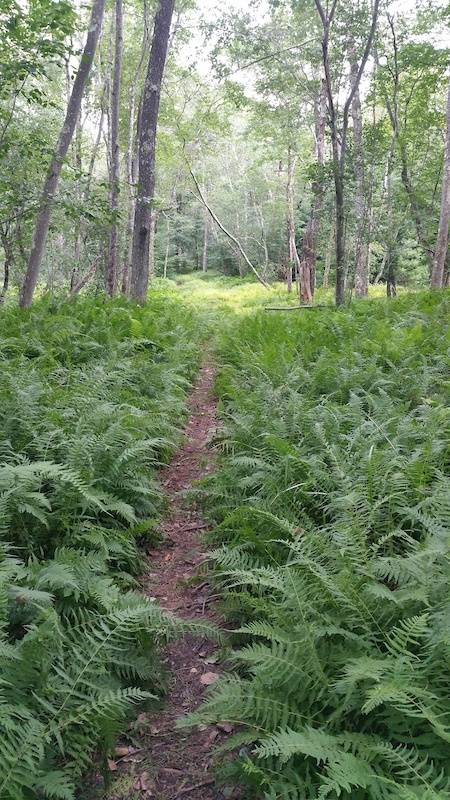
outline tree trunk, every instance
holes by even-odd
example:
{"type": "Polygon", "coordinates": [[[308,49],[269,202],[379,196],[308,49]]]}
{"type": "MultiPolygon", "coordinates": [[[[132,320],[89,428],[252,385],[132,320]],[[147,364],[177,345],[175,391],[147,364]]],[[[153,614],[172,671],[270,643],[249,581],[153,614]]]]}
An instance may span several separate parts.
{"type": "Polygon", "coordinates": [[[110,207],[112,218],[109,235],[109,249],[106,282],[106,293],[112,297],[115,291],[118,262],[118,222],[119,200],[120,164],[119,128],[120,92],[122,65],[123,37],[123,7],[122,0],[115,0],[115,49],[113,82],[111,98],[110,117],[111,132],[110,137],[111,148],[110,157],[110,207]]]}
{"type": "Polygon", "coordinates": [[[302,243],[300,271],[300,295],[302,302],[308,304],[312,302],[316,283],[316,246],[320,223],[320,218],[323,202],[323,173],[325,142],[326,112],[326,84],[324,78],[321,83],[321,89],[316,109],[315,153],[317,158],[318,170],[318,178],[312,182],[312,202],[310,215],[302,243]]]}
{"type": "Polygon", "coordinates": [[[296,270],[296,261],[295,257],[296,253],[295,232],[294,209],[293,180],[293,175],[297,160],[297,155],[292,160],[289,152],[288,160],[288,164],[286,190],[286,215],[287,237],[287,263],[286,267],[287,285],[288,292],[292,293],[293,277],[293,269],[296,270]]]}
{"type": "Polygon", "coordinates": [[[400,147],[401,157],[401,179],[408,197],[409,202],[413,218],[415,225],[418,242],[425,254],[431,269],[434,255],[426,230],[422,214],[422,210],[415,191],[410,179],[407,158],[406,147],[403,142],[400,147]]]}
{"type": "Polygon", "coordinates": [[[166,241],[165,257],[164,261],[164,265],[163,276],[165,280],[167,277],[167,273],[169,256],[170,250],[170,220],[168,216],[167,218],[166,241]]]}
{"type": "Polygon", "coordinates": [[[156,134],[161,88],[168,48],[171,23],[175,0],[159,0],[155,21],[148,68],[143,95],[142,116],[139,137],[139,154],[138,195],[133,234],[131,292],[138,302],[145,301],[148,287],[149,269],[149,246],[152,204],[154,199],[155,181],[155,156],[156,134]]]}
{"type": "Polygon", "coordinates": [[[148,14],[148,3],[144,0],[144,31],[139,59],[130,89],[127,150],[126,163],[126,171],[128,187],[128,218],[126,239],[124,267],[122,277],[122,294],[128,294],[130,287],[130,280],[134,223],[135,219],[135,189],[137,181],[138,159],[138,136],[140,129],[140,120],[142,101],[142,96],[138,105],[137,124],[135,134],[135,112],[138,83],[147,54],[149,43],[148,14]]]}
{"type": "Polygon", "coordinates": [[[73,135],[80,111],[84,90],[92,65],[100,33],[103,16],[105,0],[94,0],[87,38],[77,73],[74,82],[65,118],[50,166],[45,179],[41,199],[41,207],[37,218],[33,242],[26,273],[19,300],[20,307],[26,307],[31,304],[39,273],[44,253],[54,199],[57,189],[62,164],[67,154],[73,135]]]}
{"type": "MultiPolygon", "coordinates": [[[[355,225],[355,297],[359,298],[368,296],[368,279],[366,250],[364,242],[365,212],[364,179],[364,161],[362,115],[359,88],[357,88],[352,103],[353,133],[354,149],[355,196],[354,201],[355,225]]],[[[358,64],[355,56],[354,45],[349,52],[351,81],[353,85],[358,73],[358,64]]]]}
{"type": "Polygon", "coordinates": [[[209,227],[209,216],[205,208],[204,227],[203,255],[202,260],[202,270],[205,274],[207,272],[208,254],[209,227]]]}
{"type": "Polygon", "coordinates": [[[324,272],[323,279],[323,288],[326,292],[328,290],[328,286],[329,276],[331,265],[331,259],[333,239],[335,234],[334,233],[332,225],[330,227],[329,238],[326,251],[324,272]]]}
{"type": "Polygon", "coordinates": [[[329,44],[331,27],[337,6],[339,0],[332,0],[331,7],[327,4],[323,6],[321,0],[314,0],[321,20],[323,29],[322,50],[322,56],[327,90],[329,122],[330,126],[336,203],[336,281],[335,298],[337,307],[345,302],[345,287],[346,275],[345,252],[345,204],[344,181],[347,137],[350,108],[357,90],[371,50],[376,28],[380,0],[374,0],[372,11],[371,26],[366,41],[364,52],[357,72],[354,76],[351,89],[344,105],[341,130],[339,133],[336,107],[333,91],[329,57],[329,44]]]}
{"type": "Polygon", "coordinates": [[[5,255],[4,268],[4,273],[3,286],[0,293],[0,309],[4,304],[5,299],[9,287],[10,271],[14,259],[12,243],[10,238],[4,228],[0,228],[0,238],[5,255]]]}
{"type": "Polygon", "coordinates": [[[434,260],[430,284],[432,288],[443,288],[445,265],[447,255],[448,239],[448,233],[450,218],[450,82],[449,82],[446,119],[446,134],[442,188],[442,193],[439,225],[434,260]]]}
{"type": "Polygon", "coordinates": [[[155,239],[157,218],[158,214],[157,210],[153,209],[151,215],[150,223],[149,242],[149,278],[155,278],[155,239]]]}

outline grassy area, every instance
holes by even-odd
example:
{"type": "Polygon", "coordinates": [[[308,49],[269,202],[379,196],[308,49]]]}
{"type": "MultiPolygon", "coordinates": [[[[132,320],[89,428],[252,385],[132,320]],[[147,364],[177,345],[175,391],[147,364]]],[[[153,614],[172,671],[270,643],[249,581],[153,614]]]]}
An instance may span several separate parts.
{"type": "Polygon", "coordinates": [[[362,800],[450,797],[449,741],[450,737],[449,633],[450,424],[448,372],[450,360],[450,293],[425,293],[405,295],[394,301],[366,299],[341,310],[270,314],[261,310],[231,316],[217,337],[218,385],[224,427],[216,442],[221,452],[220,469],[206,479],[196,495],[217,525],[212,539],[220,545],[214,556],[226,611],[239,627],[232,659],[236,671],[212,691],[211,699],[188,723],[228,720],[237,729],[226,745],[240,754],[225,769],[225,777],[246,783],[246,798],[348,798],[362,800]]]}

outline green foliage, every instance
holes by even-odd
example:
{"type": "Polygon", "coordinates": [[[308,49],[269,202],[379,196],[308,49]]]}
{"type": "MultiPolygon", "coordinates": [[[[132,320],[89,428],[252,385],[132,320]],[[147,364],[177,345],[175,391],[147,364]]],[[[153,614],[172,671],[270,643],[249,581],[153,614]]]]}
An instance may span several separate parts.
{"type": "Polygon", "coordinates": [[[450,738],[448,604],[450,495],[448,386],[449,294],[410,295],[391,303],[362,300],[349,310],[304,312],[270,315],[260,312],[234,320],[217,345],[222,365],[217,380],[225,426],[215,441],[221,454],[221,470],[205,479],[197,495],[218,525],[211,538],[224,545],[213,554],[226,611],[238,624],[233,675],[217,684],[205,704],[188,722],[231,721],[238,731],[225,745],[239,754],[224,770],[225,776],[248,784],[248,797],[281,798],[345,798],[373,800],[450,797],[448,747],[450,738]]]}
{"type": "MultiPolygon", "coordinates": [[[[138,308],[124,300],[80,299],[62,303],[47,297],[26,311],[9,308],[0,316],[0,355],[2,380],[0,388],[0,707],[0,797],[4,800],[30,800],[41,796],[63,800],[74,798],[80,779],[98,753],[104,762],[132,705],[160,695],[165,685],[157,653],[158,644],[184,626],[130,588],[141,565],[137,542],[154,535],[155,517],[163,508],[163,494],[156,480],[156,469],[166,462],[179,441],[179,426],[185,411],[185,396],[199,359],[193,317],[181,308],[176,293],[155,291],[146,307],[138,308]],[[14,556],[12,546],[19,548],[24,562],[14,556]]],[[[185,625],[186,630],[206,632],[206,626],[185,625]]]]}
{"type": "Polygon", "coordinates": [[[2,657],[0,671],[0,727],[2,742],[0,758],[0,797],[23,800],[44,794],[50,798],[73,798],[77,782],[90,765],[95,752],[105,756],[112,748],[124,717],[134,703],[150,699],[161,692],[162,675],[155,652],[157,644],[179,628],[178,621],[160,610],[155,604],[132,591],[121,593],[110,576],[108,559],[99,553],[68,549],[60,549],[50,561],[42,563],[33,558],[26,564],[15,558],[4,547],[0,564],[0,649],[2,657]]]}
{"type": "Polygon", "coordinates": [[[155,468],[166,461],[179,440],[177,425],[184,411],[184,396],[198,359],[192,322],[173,296],[156,292],[147,309],[138,309],[120,300],[105,305],[102,300],[84,300],[62,304],[46,299],[26,313],[9,308],[0,320],[1,338],[2,384],[0,390],[0,426],[1,434],[0,501],[3,512],[1,538],[31,551],[49,554],[60,544],[73,544],[91,528],[121,530],[137,521],[154,517],[162,503],[161,491],[154,479],[155,468]]]}

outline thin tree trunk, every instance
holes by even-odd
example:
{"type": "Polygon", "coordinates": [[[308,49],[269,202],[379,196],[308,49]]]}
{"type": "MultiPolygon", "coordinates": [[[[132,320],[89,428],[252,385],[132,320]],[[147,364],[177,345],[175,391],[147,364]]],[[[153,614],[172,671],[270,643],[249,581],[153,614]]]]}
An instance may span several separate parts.
{"type": "Polygon", "coordinates": [[[416,230],[417,237],[419,244],[424,252],[431,268],[433,260],[434,254],[425,228],[425,224],[422,215],[422,210],[415,191],[410,179],[407,158],[406,147],[403,141],[400,147],[402,169],[401,170],[401,179],[407,194],[416,230]]]}
{"type": "MultiPolygon", "coordinates": [[[[354,200],[355,228],[355,298],[366,297],[368,293],[368,279],[366,249],[364,242],[365,212],[364,181],[365,166],[364,161],[362,116],[360,95],[358,86],[354,95],[352,106],[354,152],[355,196],[354,200]]],[[[355,82],[358,72],[358,66],[353,45],[349,53],[351,82],[355,82]]]]}
{"type": "MultiPolygon", "coordinates": [[[[80,178],[82,167],[82,156],[81,141],[82,133],[81,110],[76,125],[74,145],[74,165],[77,173],[76,184],[76,198],[79,203],[81,200],[81,193],[80,178]]],[[[83,238],[83,222],[81,218],[77,222],[75,233],[75,258],[78,263],[81,259],[83,238]]]]}
{"type": "Polygon", "coordinates": [[[347,137],[350,108],[357,90],[370,53],[376,28],[380,0],[374,0],[372,12],[371,26],[359,68],[353,79],[353,85],[344,105],[341,130],[339,136],[337,114],[333,91],[329,57],[329,44],[331,27],[336,9],[338,0],[333,0],[329,9],[328,4],[324,7],[321,0],[314,0],[323,26],[322,55],[327,91],[329,120],[331,137],[336,206],[336,283],[335,298],[337,307],[345,302],[346,265],[345,252],[345,200],[344,181],[347,137]]]}
{"type": "Polygon", "coordinates": [[[205,208],[204,231],[203,251],[202,266],[202,270],[205,274],[207,272],[208,256],[209,227],[209,216],[205,208]]]}
{"type": "Polygon", "coordinates": [[[167,277],[167,272],[168,264],[170,249],[170,220],[168,216],[167,220],[166,243],[163,276],[165,280],[167,277]]]}
{"type": "Polygon", "coordinates": [[[5,254],[4,267],[4,276],[2,289],[0,293],[0,306],[1,308],[4,304],[9,285],[10,275],[10,270],[14,260],[13,248],[11,241],[6,232],[3,228],[0,228],[0,239],[5,254]]]}
{"type": "Polygon", "coordinates": [[[441,202],[439,226],[431,280],[430,284],[432,288],[442,288],[444,284],[444,274],[448,243],[448,234],[450,218],[450,82],[449,82],[446,119],[446,134],[442,188],[442,197],[441,202]]]}
{"type": "Polygon", "coordinates": [[[87,38],[77,73],[74,81],[71,95],[68,105],[65,119],[52,160],[45,179],[41,199],[41,207],[37,218],[33,242],[26,273],[19,300],[19,305],[24,308],[31,304],[43,257],[50,221],[52,208],[63,162],[67,154],[73,135],[80,110],[84,91],[94,58],[102,23],[105,0],[94,0],[87,38]]]}
{"type": "Polygon", "coordinates": [[[149,278],[155,278],[155,243],[156,225],[158,213],[157,210],[153,209],[151,215],[150,221],[149,244],[149,278]]]}
{"type": "Polygon", "coordinates": [[[110,119],[111,128],[110,139],[111,146],[110,159],[110,206],[112,217],[112,222],[110,226],[108,262],[106,281],[106,292],[109,296],[113,296],[116,288],[116,279],[118,264],[118,224],[119,202],[120,160],[119,127],[120,95],[123,43],[123,7],[122,0],[115,0],[115,49],[113,82],[111,98],[110,119]]]}
{"type": "Polygon", "coordinates": [[[300,271],[300,295],[302,302],[309,304],[313,301],[316,281],[316,252],[317,240],[320,224],[320,218],[323,202],[323,172],[325,145],[326,107],[326,82],[322,80],[320,93],[316,108],[315,154],[317,159],[318,169],[318,178],[312,182],[312,200],[310,216],[302,241],[300,271]]]}
{"type": "Polygon", "coordinates": [[[295,233],[294,208],[293,181],[293,175],[297,160],[297,155],[292,160],[289,152],[288,160],[288,164],[286,190],[286,216],[287,238],[287,263],[286,267],[287,287],[288,294],[292,292],[293,278],[293,269],[296,270],[296,261],[295,256],[296,252],[295,233]]]}
{"type": "Polygon", "coordinates": [[[138,195],[133,234],[131,289],[133,296],[140,302],[145,301],[148,287],[149,269],[149,245],[152,207],[155,187],[155,156],[156,134],[162,80],[167,56],[171,23],[175,0],[159,0],[155,21],[148,68],[143,95],[142,116],[139,137],[139,156],[138,195]]]}
{"type": "Polygon", "coordinates": [[[135,126],[135,114],[137,90],[139,81],[147,55],[149,44],[148,9],[148,3],[144,0],[144,32],[139,59],[136,68],[130,90],[127,152],[126,163],[128,190],[128,201],[129,205],[124,268],[122,276],[122,294],[129,294],[132,257],[133,235],[135,216],[135,189],[137,181],[138,161],[138,147],[140,126],[139,122],[142,108],[142,95],[138,105],[137,126],[135,126]]]}
{"type": "Polygon", "coordinates": [[[328,289],[329,274],[330,272],[331,264],[332,242],[333,244],[334,232],[331,224],[325,258],[325,265],[323,279],[323,288],[326,292],[328,289]]]}

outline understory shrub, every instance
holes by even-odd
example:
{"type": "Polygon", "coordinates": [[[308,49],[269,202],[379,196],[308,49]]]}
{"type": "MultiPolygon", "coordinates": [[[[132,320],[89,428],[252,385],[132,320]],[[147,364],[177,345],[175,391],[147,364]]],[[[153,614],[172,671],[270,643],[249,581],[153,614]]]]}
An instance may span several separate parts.
{"type": "Polygon", "coordinates": [[[309,311],[270,315],[259,312],[231,323],[217,346],[221,364],[217,385],[225,427],[216,439],[221,469],[205,478],[197,496],[217,526],[211,538],[222,545],[214,554],[225,609],[238,626],[231,658],[236,670],[216,685],[202,709],[181,724],[230,721],[237,731],[224,745],[238,754],[224,770],[225,776],[247,784],[247,796],[276,799],[349,798],[353,800],[395,800],[450,798],[449,555],[450,515],[449,292],[406,296],[394,302],[360,301],[350,309],[309,311]]]}

